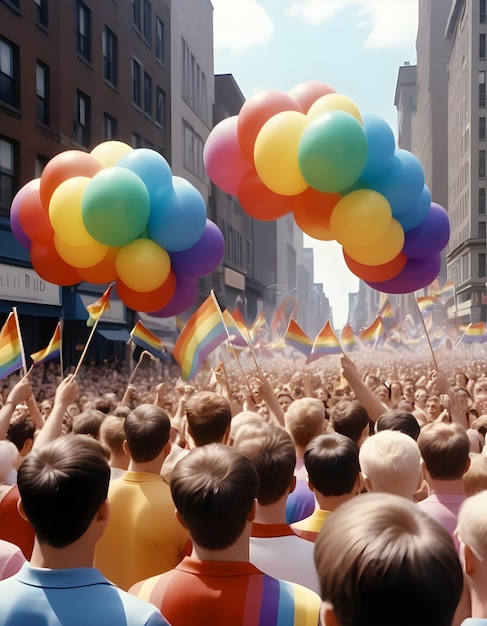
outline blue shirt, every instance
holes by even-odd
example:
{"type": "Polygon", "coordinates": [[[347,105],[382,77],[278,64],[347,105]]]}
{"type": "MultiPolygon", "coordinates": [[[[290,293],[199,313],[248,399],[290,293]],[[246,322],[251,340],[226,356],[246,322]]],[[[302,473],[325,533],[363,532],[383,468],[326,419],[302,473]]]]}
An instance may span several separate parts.
{"type": "Polygon", "coordinates": [[[117,587],[109,581],[95,568],[80,568],[55,570],[32,567],[26,562],[17,574],[0,582],[0,626],[118,626],[170,626],[156,607],[131,595],[117,587]]]}

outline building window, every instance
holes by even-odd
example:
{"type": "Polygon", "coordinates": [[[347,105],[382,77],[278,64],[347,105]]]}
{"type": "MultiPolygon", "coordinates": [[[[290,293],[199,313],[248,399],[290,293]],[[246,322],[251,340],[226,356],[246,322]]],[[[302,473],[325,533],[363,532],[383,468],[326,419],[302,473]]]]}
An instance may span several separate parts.
{"type": "Polygon", "coordinates": [[[486,23],[486,0],[479,0],[479,19],[480,23],[486,23]]]}
{"type": "Polygon", "coordinates": [[[104,78],[113,85],[117,86],[118,62],[118,41],[116,35],[105,25],[103,32],[102,40],[103,54],[103,64],[104,78]]]}
{"type": "Polygon", "coordinates": [[[486,138],[486,118],[484,117],[480,117],[479,120],[479,140],[485,140],[486,138]]]}
{"type": "Polygon", "coordinates": [[[160,125],[163,129],[165,128],[166,112],[166,95],[164,91],[158,86],[156,88],[156,123],[160,125]]]}
{"type": "Polygon", "coordinates": [[[78,90],[77,89],[76,98],[76,140],[85,147],[89,147],[91,124],[91,99],[85,94],[78,90]]]}
{"type": "Polygon", "coordinates": [[[486,161],[485,163],[486,151],[484,150],[480,150],[479,153],[479,178],[485,178],[485,171],[486,161]]]}
{"type": "Polygon", "coordinates": [[[141,135],[139,133],[133,132],[132,131],[131,140],[131,144],[134,149],[137,148],[141,147],[142,145],[141,135]]]}
{"type": "Polygon", "coordinates": [[[486,273],[486,254],[484,253],[479,253],[478,258],[478,276],[481,277],[485,277],[486,273]]]}
{"type": "Polygon", "coordinates": [[[20,76],[19,53],[19,47],[5,39],[0,37],[0,101],[16,108],[20,108],[20,76]]]}
{"type": "Polygon", "coordinates": [[[118,125],[117,120],[106,112],[104,112],[103,117],[103,138],[106,140],[112,140],[117,139],[118,129],[118,125]]]}
{"type": "Polygon", "coordinates": [[[478,223],[478,238],[484,240],[486,239],[486,222],[484,221],[482,221],[478,223]]]}
{"type": "Polygon", "coordinates": [[[479,83],[479,107],[485,108],[486,104],[486,100],[485,79],[485,71],[481,70],[483,71],[479,71],[478,77],[479,83]]]}
{"type": "Polygon", "coordinates": [[[184,122],[183,121],[184,162],[184,166],[190,171],[203,180],[204,178],[203,155],[203,140],[194,130],[191,126],[184,122]]]}
{"type": "Polygon", "coordinates": [[[78,0],[76,8],[76,45],[78,54],[86,60],[91,62],[91,10],[80,0],[78,0]]]}
{"type": "Polygon", "coordinates": [[[37,60],[36,71],[36,117],[37,121],[47,125],[49,124],[49,68],[43,63],[37,60]]]}
{"type": "Polygon", "coordinates": [[[49,158],[48,157],[43,155],[37,154],[35,161],[35,177],[38,178],[40,177],[43,171],[49,160],[49,158]]]}
{"type": "Polygon", "coordinates": [[[150,116],[152,115],[152,78],[146,73],[144,73],[144,109],[146,114],[150,116]]]}
{"type": "Polygon", "coordinates": [[[207,85],[207,80],[206,76],[199,66],[195,58],[191,53],[188,46],[184,40],[182,40],[182,96],[185,101],[204,122],[208,121],[208,108],[207,85]]]}
{"type": "Polygon", "coordinates": [[[148,0],[144,0],[143,5],[143,36],[146,41],[151,44],[151,2],[148,0]]]}
{"type": "Polygon", "coordinates": [[[0,135],[0,207],[8,210],[15,194],[18,188],[18,143],[0,135]]]}
{"type": "Polygon", "coordinates": [[[136,30],[141,31],[141,0],[132,0],[133,18],[133,24],[136,29],[136,30]]]}
{"type": "Polygon", "coordinates": [[[160,18],[156,15],[156,57],[163,65],[164,63],[164,24],[160,18]]]}
{"type": "Polygon", "coordinates": [[[36,23],[46,28],[48,27],[48,0],[35,0],[36,23]]]}
{"type": "Polygon", "coordinates": [[[132,86],[133,100],[133,104],[139,108],[141,108],[141,77],[142,73],[141,66],[135,59],[133,59],[132,66],[132,86]]]}
{"type": "Polygon", "coordinates": [[[485,188],[479,188],[478,195],[478,213],[481,214],[485,214],[486,204],[486,192],[485,188]]]}

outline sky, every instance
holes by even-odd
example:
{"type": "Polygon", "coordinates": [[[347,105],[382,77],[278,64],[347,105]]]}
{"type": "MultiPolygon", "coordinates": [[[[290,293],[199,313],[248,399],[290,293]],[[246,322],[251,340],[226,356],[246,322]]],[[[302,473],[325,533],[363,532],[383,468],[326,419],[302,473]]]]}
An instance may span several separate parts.
{"type": "MultiPolygon", "coordinates": [[[[246,99],[264,89],[277,89],[286,92],[300,83],[312,80],[328,83],[338,92],[351,98],[362,113],[374,113],[384,119],[396,134],[397,116],[394,100],[399,67],[405,63],[416,64],[416,40],[418,13],[418,0],[211,0],[214,8],[214,62],[215,74],[232,74],[246,99]]],[[[319,241],[304,235],[304,246],[314,248],[314,281],[323,284],[333,310],[334,328],[340,328],[347,322],[348,292],[358,290],[358,280],[345,265],[339,244],[335,242],[319,241]]]]}

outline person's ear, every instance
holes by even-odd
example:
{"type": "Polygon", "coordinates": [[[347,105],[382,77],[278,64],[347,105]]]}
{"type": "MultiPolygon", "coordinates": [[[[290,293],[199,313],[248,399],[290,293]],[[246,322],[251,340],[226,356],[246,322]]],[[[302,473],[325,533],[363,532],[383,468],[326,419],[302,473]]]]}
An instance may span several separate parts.
{"type": "Polygon", "coordinates": [[[123,451],[125,455],[130,457],[130,452],[127,440],[124,440],[122,445],[123,451]]]}
{"type": "Polygon", "coordinates": [[[187,525],[185,523],[178,510],[176,509],[175,508],[175,513],[176,517],[179,522],[183,527],[183,528],[187,529],[187,525]]]}
{"type": "Polygon", "coordinates": [[[110,505],[108,499],[105,499],[100,505],[98,509],[96,518],[98,522],[99,521],[108,522],[108,521],[110,514],[110,505]]]}
{"type": "Polygon", "coordinates": [[[250,511],[248,517],[248,521],[252,523],[255,518],[256,514],[256,507],[257,501],[254,499],[251,510],[250,511]]]}
{"type": "Polygon", "coordinates": [[[313,485],[309,479],[308,477],[308,487],[314,494],[315,490],[315,489],[313,485]]]}
{"type": "Polygon", "coordinates": [[[20,515],[24,520],[29,521],[27,516],[25,510],[22,499],[20,497],[19,500],[17,502],[17,509],[20,515]]]}
{"type": "Polygon", "coordinates": [[[320,610],[320,621],[322,626],[341,626],[338,620],[334,609],[331,603],[327,602],[322,602],[320,610]]]}
{"type": "Polygon", "coordinates": [[[474,568],[474,556],[472,550],[468,545],[464,545],[464,560],[465,572],[468,576],[469,575],[471,574],[474,568]]]}
{"type": "Polygon", "coordinates": [[[230,424],[229,424],[226,430],[223,438],[222,443],[226,445],[230,445],[230,424]]]}
{"type": "Polygon", "coordinates": [[[369,478],[365,475],[363,475],[364,483],[367,492],[371,492],[373,491],[373,487],[371,482],[369,478]]]}
{"type": "Polygon", "coordinates": [[[364,484],[363,477],[361,472],[359,472],[355,481],[354,486],[352,492],[357,495],[361,493],[362,492],[364,488],[364,484]]]}
{"type": "Polygon", "coordinates": [[[294,491],[297,483],[297,479],[295,475],[293,475],[289,488],[289,493],[295,492],[294,491]]]}

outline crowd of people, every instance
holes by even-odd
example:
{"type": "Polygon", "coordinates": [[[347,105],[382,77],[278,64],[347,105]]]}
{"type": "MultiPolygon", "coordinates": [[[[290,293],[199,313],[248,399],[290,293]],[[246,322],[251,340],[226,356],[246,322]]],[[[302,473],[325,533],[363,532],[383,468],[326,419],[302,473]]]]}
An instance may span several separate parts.
{"type": "Polygon", "coordinates": [[[71,370],[61,373],[55,360],[35,367],[25,378],[22,372],[3,380],[0,401],[0,625],[71,624],[273,625],[370,626],[487,624],[487,357],[460,350],[441,353],[382,353],[371,350],[326,357],[308,365],[296,353],[278,352],[273,359],[225,354],[222,348],[192,381],[182,381],[177,364],[146,359],[135,363],[112,361],[82,364],[75,376],[71,370]]]}

